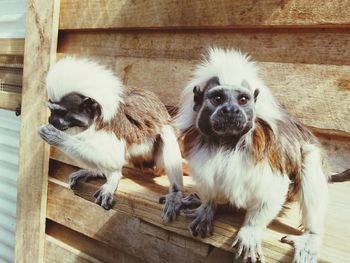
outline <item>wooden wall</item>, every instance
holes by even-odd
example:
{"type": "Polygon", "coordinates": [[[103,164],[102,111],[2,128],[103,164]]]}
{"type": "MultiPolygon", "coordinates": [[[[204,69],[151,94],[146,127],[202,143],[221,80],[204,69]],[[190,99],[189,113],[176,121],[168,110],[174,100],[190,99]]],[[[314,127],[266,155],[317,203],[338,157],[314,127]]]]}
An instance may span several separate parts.
{"type": "MultiPolygon", "coordinates": [[[[344,1],[309,0],[214,1],[206,0],[182,1],[171,0],[157,1],[141,1],[61,0],[57,52],[58,58],[68,55],[87,56],[106,64],[116,72],[127,86],[136,86],[152,90],[157,93],[166,105],[173,106],[177,104],[180,92],[190,77],[193,69],[210,46],[229,47],[236,48],[249,53],[259,64],[263,78],[282,104],[290,113],[312,129],[320,138],[329,154],[332,171],[339,171],[348,168],[350,156],[350,36],[350,5],[344,1]]],[[[126,169],[117,196],[117,204],[111,211],[105,211],[93,203],[92,194],[102,182],[85,183],[74,193],[68,187],[68,174],[74,170],[74,160],[68,159],[55,149],[51,149],[51,158],[48,187],[46,223],[45,262],[62,262],[63,254],[66,262],[219,262],[232,262],[232,250],[230,246],[235,232],[242,221],[242,213],[220,215],[215,222],[215,233],[213,237],[202,240],[190,237],[187,227],[189,220],[182,218],[171,224],[163,224],[160,218],[161,208],[156,199],[167,190],[166,178],[140,174],[136,171],[126,169]]],[[[331,185],[331,191],[333,196],[327,232],[321,256],[322,262],[340,262],[350,254],[347,247],[349,228],[343,225],[350,220],[350,207],[342,202],[350,184],[342,185],[331,185]],[[338,222],[344,222],[340,228],[338,222]]],[[[276,220],[268,229],[264,243],[264,251],[268,262],[291,262],[292,249],[278,241],[284,234],[298,233],[299,217],[297,208],[292,208],[286,218],[276,220]]],[[[186,184],[191,186],[191,179],[185,178],[186,184]]]]}
{"type": "Polygon", "coordinates": [[[2,108],[14,110],[20,104],[21,96],[23,67],[24,40],[25,39],[0,39],[0,108],[2,108]]]}

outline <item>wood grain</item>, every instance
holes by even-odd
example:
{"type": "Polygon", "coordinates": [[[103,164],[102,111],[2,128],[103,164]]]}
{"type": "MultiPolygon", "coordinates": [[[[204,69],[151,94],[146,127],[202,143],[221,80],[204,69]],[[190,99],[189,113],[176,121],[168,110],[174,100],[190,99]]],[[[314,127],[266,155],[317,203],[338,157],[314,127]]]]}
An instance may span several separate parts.
{"type": "Polygon", "coordinates": [[[0,108],[12,110],[14,110],[20,105],[21,101],[21,94],[17,93],[8,92],[0,91],[0,108]]]}
{"type": "MultiPolygon", "coordinates": [[[[114,247],[119,248],[121,242],[132,251],[138,247],[138,241],[133,238],[135,229],[139,226],[141,220],[157,227],[158,231],[165,230],[164,234],[157,234],[158,237],[176,241],[176,239],[168,237],[173,234],[187,239],[185,242],[174,243],[178,246],[191,240],[196,240],[228,251],[232,251],[230,247],[234,234],[242,222],[244,214],[236,212],[224,212],[218,215],[214,223],[215,230],[213,237],[202,239],[193,239],[187,229],[187,225],[191,221],[180,216],[177,221],[170,224],[164,224],[160,217],[161,207],[157,202],[159,196],[165,193],[168,186],[167,178],[163,177],[154,177],[145,174],[142,178],[136,171],[126,170],[122,173],[126,176],[120,183],[116,197],[118,201],[115,207],[109,211],[105,211],[93,203],[92,193],[101,185],[101,181],[97,182],[81,183],[76,193],[79,197],[74,195],[72,191],[68,189],[67,180],[68,174],[75,169],[70,166],[57,163],[52,168],[50,174],[54,178],[50,179],[48,199],[48,217],[52,220],[114,247]],[[128,233],[121,240],[123,233],[128,233]]],[[[347,197],[350,182],[330,185],[331,201],[327,218],[326,230],[321,254],[320,262],[345,262],[350,255],[347,245],[349,241],[350,227],[347,223],[350,219],[350,208],[347,197]]],[[[298,226],[300,221],[299,207],[293,204],[283,217],[276,219],[265,232],[263,246],[267,262],[291,262],[292,249],[287,245],[280,243],[279,239],[286,234],[299,234],[298,226]]],[[[190,178],[184,178],[187,191],[192,191],[190,178]]],[[[140,233],[135,233],[135,236],[140,237],[140,233]]],[[[143,248],[147,252],[150,248],[143,248]]],[[[192,262],[190,259],[185,262],[192,262]]]]}
{"type": "Polygon", "coordinates": [[[235,48],[250,54],[252,58],[259,61],[292,63],[350,65],[350,50],[348,46],[350,39],[350,31],[346,29],[282,29],[273,28],[269,29],[250,29],[196,30],[163,30],[159,31],[145,30],[121,31],[78,31],[60,32],[58,52],[65,53],[81,54],[95,56],[133,57],[142,58],[160,58],[194,60],[200,59],[207,51],[210,46],[217,46],[225,48],[235,48]]]}
{"type": "Polygon", "coordinates": [[[4,38],[0,39],[0,54],[13,55],[23,55],[24,51],[24,39],[9,39],[4,38]]]}
{"type": "MultiPolygon", "coordinates": [[[[118,202],[120,207],[124,207],[123,210],[116,210],[104,211],[98,206],[88,201],[78,197],[70,190],[66,188],[67,185],[50,179],[49,185],[48,206],[48,218],[107,245],[135,256],[137,259],[151,262],[216,262],[217,258],[215,255],[219,255],[226,262],[232,259],[230,253],[218,250],[210,257],[198,254],[198,247],[207,247],[206,252],[208,251],[208,245],[197,241],[185,240],[177,234],[169,232],[156,226],[145,223],[144,217],[138,213],[150,216],[156,211],[159,218],[160,209],[155,210],[146,206],[140,207],[134,197],[128,200],[124,200],[120,197],[118,202]],[[129,207],[135,203],[136,207],[129,207]],[[127,209],[128,213],[123,212],[127,209]],[[89,206],[89,210],[85,209],[89,206]]],[[[95,190],[90,188],[89,195],[91,190],[95,190]]]]}
{"type": "MultiPolygon", "coordinates": [[[[68,228],[58,224],[50,220],[47,220],[46,235],[60,241],[67,245],[96,259],[106,263],[121,262],[125,263],[129,263],[144,262],[139,260],[135,257],[115,248],[109,246],[97,240],[84,235],[68,228]]],[[[45,253],[48,253],[47,249],[45,253]]]]}
{"type": "Polygon", "coordinates": [[[147,1],[110,1],[88,0],[73,1],[63,0],[61,6],[60,29],[80,29],[103,28],[154,28],[165,27],[169,28],[204,27],[233,27],[257,27],[288,26],[292,27],[299,26],[338,26],[349,25],[350,17],[350,5],[348,1],[334,0],[336,1],[316,0],[305,1],[301,0],[268,0],[256,1],[252,0],[238,1],[225,0],[221,1],[202,0],[188,1],[183,0],[147,1]]]}
{"type": "MultiPolygon", "coordinates": [[[[344,84],[350,82],[350,66],[323,65],[286,63],[260,62],[260,74],[284,108],[296,118],[309,127],[331,130],[337,130],[350,133],[350,85],[344,84]]],[[[126,85],[140,87],[154,91],[166,105],[177,105],[180,99],[180,95],[183,88],[190,77],[198,61],[192,60],[168,59],[156,59],[125,57],[90,56],[108,66],[123,80],[127,80],[126,85]]],[[[83,56],[86,54],[78,54],[83,56]]]]}
{"type": "Polygon", "coordinates": [[[50,236],[46,235],[45,244],[45,262],[56,263],[73,263],[71,262],[78,263],[103,263],[103,262],[82,252],[81,251],[70,246],[65,243],[58,240],[50,236]]]}
{"type": "Polygon", "coordinates": [[[20,144],[20,154],[17,203],[16,230],[15,262],[19,263],[24,262],[40,263],[44,261],[45,223],[47,190],[47,183],[49,152],[49,148],[37,135],[37,128],[47,120],[47,111],[44,106],[45,94],[42,83],[45,75],[50,66],[55,60],[57,42],[59,1],[49,1],[27,0],[26,25],[26,32],[30,32],[26,38],[24,59],[23,88],[20,144]]]}

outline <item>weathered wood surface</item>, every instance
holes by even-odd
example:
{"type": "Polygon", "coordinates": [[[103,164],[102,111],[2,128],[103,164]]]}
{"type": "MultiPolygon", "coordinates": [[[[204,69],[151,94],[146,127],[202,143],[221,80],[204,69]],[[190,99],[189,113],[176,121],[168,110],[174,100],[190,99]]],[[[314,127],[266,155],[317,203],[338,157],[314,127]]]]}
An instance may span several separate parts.
{"type": "Polygon", "coordinates": [[[5,67],[1,67],[0,70],[0,85],[17,86],[22,86],[22,76],[23,72],[22,68],[5,67]]]}
{"type": "Polygon", "coordinates": [[[24,39],[7,39],[2,38],[1,40],[0,38],[0,54],[11,55],[23,55],[24,51],[24,39]]]}
{"type": "Polygon", "coordinates": [[[49,155],[49,148],[37,135],[37,128],[47,121],[47,111],[43,103],[46,99],[43,84],[44,77],[51,64],[54,62],[56,53],[58,24],[59,0],[51,1],[27,0],[26,25],[26,32],[31,32],[26,36],[24,58],[23,87],[22,112],[21,118],[20,153],[17,204],[16,229],[15,262],[19,263],[24,262],[31,262],[40,263],[44,261],[45,224],[46,210],[48,165],[49,155]]]}
{"type": "MultiPolygon", "coordinates": [[[[77,196],[70,190],[67,183],[69,174],[75,169],[70,166],[57,163],[51,166],[48,199],[48,217],[52,220],[114,247],[120,246],[121,242],[116,237],[126,233],[122,240],[129,243],[131,249],[137,247],[137,241],[133,239],[132,230],[136,227],[127,223],[130,215],[133,220],[140,220],[157,227],[155,232],[158,239],[173,240],[174,245],[187,247],[188,240],[197,240],[190,236],[187,226],[190,221],[180,216],[177,221],[170,224],[164,224],[160,217],[162,206],[157,202],[160,195],[165,194],[168,188],[168,183],[165,176],[155,177],[148,175],[142,175],[133,170],[123,170],[125,178],[121,181],[116,195],[117,203],[113,210],[107,211],[88,201],[93,201],[93,194],[103,181],[82,183],[76,192],[77,196]],[[172,238],[174,234],[177,238],[172,238]]],[[[350,183],[330,184],[331,200],[327,220],[326,231],[321,254],[320,262],[345,262],[350,256],[348,246],[350,235],[350,227],[347,223],[350,219],[350,208],[348,200],[348,191],[350,183]]],[[[292,205],[286,216],[276,219],[265,232],[263,245],[265,254],[268,262],[291,262],[292,249],[287,245],[279,242],[280,238],[287,234],[297,234],[301,232],[297,229],[300,223],[299,211],[297,205],[292,205]]],[[[231,244],[234,235],[243,220],[243,213],[235,212],[234,214],[224,213],[217,216],[214,225],[215,229],[214,236],[199,241],[227,251],[232,251],[231,244]]],[[[192,183],[189,178],[185,177],[185,183],[187,191],[193,191],[192,183]]]]}
{"type": "MultiPolygon", "coordinates": [[[[307,64],[285,63],[259,62],[260,70],[262,77],[273,92],[281,104],[295,117],[307,126],[317,128],[331,130],[338,130],[342,132],[350,133],[350,66],[323,65],[307,64]]],[[[151,59],[147,58],[92,56],[91,58],[95,59],[107,65],[117,73],[126,85],[140,87],[154,91],[166,105],[175,105],[179,102],[182,89],[185,86],[198,62],[197,60],[170,59],[151,59]]]]}
{"type": "Polygon", "coordinates": [[[96,56],[130,57],[145,58],[160,58],[198,60],[205,54],[210,46],[217,46],[225,48],[235,48],[248,53],[256,60],[261,61],[291,63],[326,64],[349,65],[350,50],[347,45],[350,41],[350,29],[280,29],[272,28],[272,29],[200,30],[165,30],[159,31],[145,30],[119,31],[115,32],[107,31],[78,31],[60,32],[58,52],[96,56]]]}
{"type": "Polygon", "coordinates": [[[80,29],[103,28],[179,28],[194,27],[198,28],[209,27],[213,28],[228,27],[265,27],[282,26],[286,27],[307,26],[348,26],[350,19],[350,5],[348,1],[337,0],[333,1],[321,0],[292,0],[288,1],[280,0],[269,0],[255,1],[251,0],[239,1],[224,0],[220,1],[202,0],[188,1],[184,0],[146,1],[115,1],[81,0],[77,1],[63,0],[61,6],[60,29],[80,29]]]}
{"type": "Polygon", "coordinates": [[[56,263],[73,263],[71,262],[78,263],[103,263],[103,262],[82,252],[79,250],[70,246],[65,243],[58,240],[50,236],[46,235],[45,240],[45,262],[56,263]]]}
{"type": "MultiPolygon", "coordinates": [[[[61,242],[62,242],[70,247],[75,249],[105,263],[112,263],[119,262],[128,263],[145,262],[140,260],[139,260],[133,255],[126,254],[130,251],[124,252],[113,247],[111,247],[99,241],[84,235],[68,228],[58,224],[48,219],[46,231],[47,238],[50,237],[61,242]]],[[[55,253],[55,251],[51,251],[51,252],[46,249],[46,258],[51,257],[49,253],[55,253]]],[[[46,262],[51,263],[51,260],[46,262]]],[[[75,262],[74,260],[69,262],[75,262]]]]}
{"type": "Polygon", "coordinates": [[[21,94],[17,93],[8,92],[0,91],[0,108],[8,109],[10,110],[14,110],[20,105],[21,101],[21,94]]]}

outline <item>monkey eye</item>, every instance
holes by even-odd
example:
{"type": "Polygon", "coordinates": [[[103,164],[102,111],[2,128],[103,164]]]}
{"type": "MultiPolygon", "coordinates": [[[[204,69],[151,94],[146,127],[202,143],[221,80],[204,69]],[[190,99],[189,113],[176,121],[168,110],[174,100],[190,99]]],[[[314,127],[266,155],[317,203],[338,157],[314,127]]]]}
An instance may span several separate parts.
{"type": "Polygon", "coordinates": [[[211,103],[215,106],[222,104],[224,100],[223,96],[217,95],[216,95],[210,99],[211,103]]]}
{"type": "Polygon", "coordinates": [[[246,104],[249,100],[249,97],[245,95],[243,95],[239,97],[238,102],[240,106],[241,104],[241,106],[246,104]]]}

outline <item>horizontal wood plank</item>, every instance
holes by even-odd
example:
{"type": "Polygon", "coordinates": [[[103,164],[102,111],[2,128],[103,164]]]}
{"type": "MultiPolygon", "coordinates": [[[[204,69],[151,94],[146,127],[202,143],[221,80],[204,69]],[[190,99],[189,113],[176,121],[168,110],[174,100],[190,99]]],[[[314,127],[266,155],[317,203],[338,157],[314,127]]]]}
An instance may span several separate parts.
{"type": "Polygon", "coordinates": [[[346,29],[271,29],[204,30],[195,30],[181,31],[177,30],[157,31],[146,30],[122,31],[113,32],[109,31],[83,31],[61,32],[59,36],[58,52],[80,54],[95,56],[133,57],[144,58],[162,58],[175,59],[198,60],[205,54],[210,46],[217,46],[225,48],[235,48],[250,54],[252,58],[259,61],[291,63],[326,64],[349,65],[350,50],[347,45],[350,41],[350,31],[346,29]]]}
{"type": "MultiPolygon", "coordinates": [[[[122,244],[133,249],[138,248],[138,241],[132,238],[135,230],[140,224],[139,219],[167,232],[156,235],[167,240],[177,240],[169,237],[173,235],[183,237],[189,240],[197,240],[228,251],[233,251],[230,247],[234,234],[242,222],[243,214],[239,212],[225,212],[218,215],[214,223],[215,230],[213,237],[202,239],[192,238],[187,229],[187,225],[191,221],[180,216],[174,223],[164,224],[160,219],[161,206],[157,203],[158,197],[166,192],[168,187],[167,179],[163,176],[157,177],[146,175],[141,176],[136,170],[123,170],[125,178],[121,181],[116,195],[117,203],[111,211],[105,211],[93,203],[93,193],[102,184],[101,180],[95,182],[81,183],[78,189],[75,193],[81,197],[74,196],[73,191],[69,190],[67,184],[68,174],[74,171],[73,167],[62,164],[56,163],[51,165],[48,200],[48,218],[116,248],[122,243],[118,236],[125,235],[122,244]],[[131,215],[134,223],[128,222],[131,215]]],[[[350,182],[346,183],[336,184],[330,184],[331,201],[327,218],[326,230],[320,260],[322,262],[344,262],[350,255],[347,245],[349,241],[350,226],[346,222],[350,221],[350,208],[347,197],[350,182]]],[[[298,206],[293,204],[287,211],[286,215],[275,220],[264,234],[264,252],[268,262],[291,262],[292,249],[287,245],[280,243],[279,239],[286,234],[295,234],[300,233],[298,227],[300,218],[298,206]]],[[[189,178],[184,178],[187,191],[193,191],[192,184],[189,178]]],[[[187,242],[175,243],[178,246],[187,242]]]]}
{"type": "MultiPolygon", "coordinates": [[[[142,208],[136,204],[134,197],[128,200],[126,200],[119,195],[118,206],[125,208],[115,210],[105,211],[100,207],[91,202],[74,195],[72,191],[68,189],[66,185],[51,179],[49,183],[48,210],[48,218],[107,245],[119,250],[129,253],[139,259],[144,259],[148,262],[215,262],[216,258],[215,255],[219,255],[227,263],[231,258],[231,254],[218,249],[211,257],[204,256],[203,253],[207,253],[209,248],[207,244],[202,244],[198,241],[186,240],[179,235],[154,226],[147,223],[139,213],[146,215],[146,217],[155,216],[151,214],[155,212],[160,219],[160,210],[148,209],[147,205],[142,208]],[[130,207],[133,203],[137,207],[130,207]]],[[[94,190],[94,188],[90,188],[89,195],[94,190]]]]}
{"type": "Polygon", "coordinates": [[[5,85],[20,86],[21,88],[22,84],[23,69],[21,68],[4,67],[0,67],[0,85],[5,85]]]}
{"type": "Polygon", "coordinates": [[[45,244],[45,257],[44,262],[57,263],[73,263],[71,262],[78,263],[103,263],[103,262],[80,251],[50,236],[46,235],[45,244]]]}
{"type": "Polygon", "coordinates": [[[24,53],[24,39],[9,39],[4,38],[0,39],[0,54],[13,55],[23,55],[24,53]]]}
{"type": "Polygon", "coordinates": [[[300,0],[281,1],[272,0],[252,1],[254,0],[236,1],[227,0],[219,1],[203,0],[187,1],[183,0],[179,1],[173,0],[155,1],[157,0],[145,1],[110,1],[88,0],[75,1],[63,0],[61,4],[60,19],[60,29],[80,29],[103,28],[156,28],[165,27],[170,28],[199,27],[248,27],[265,26],[269,27],[274,26],[338,26],[349,25],[350,17],[350,6],[347,1],[337,0],[333,1],[319,0],[312,0],[308,1],[300,0]]]}
{"type": "Polygon", "coordinates": [[[8,109],[10,110],[14,110],[20,105],[21,101],[21,95],[20,93],[16,93],[0,91],[0,108],[8,109]]]}
{"type": "Polygon", "coordinates": [[[21,55],[1,55],[0,53],[0,68],[23,68],[23,54],[21,55]]]}
{"type": "MultiPolygon", "coordinates": [[[[101,261],[105,263],[112,263],[119,262],[130,263],[145,262],[139,260],[135,257],[115,248],[109,246],[99,241],[84,235],[54,222],[49,219],[46,226],[46,231],[47,237],[51,237],[55,240],[58,240],[71,247],[96,259],[101,261]]],[[[74,260],[69,262],[75,262],[74,260]]]]}
{"type": "MultiPolygon", "coordinates": [[[[263,62],[259,62],[260,72],[265,82],[270,88],[281,104],[296,118],[309,127],[331,130],[337,130],[350,133],[350,66],[320,65],[263,62]]],[[[166,105],[177,105],[180,99],[180,95],[183,88],[185,86],[198,62],[197,60],[168,59],[157,59],[125,57],[90,56],[95,59],[109,66],[123,81],[125,85],[140,87],[154,91],[166,105]]],[[[64,55],[60,53],[60,58],[64,55]]],[[[81,56],[86,56],[80,53],[81,56]]]]}

